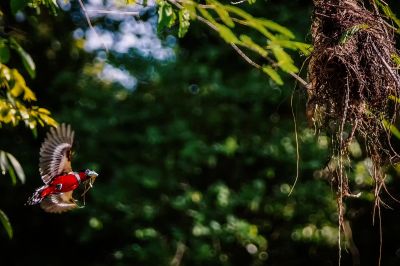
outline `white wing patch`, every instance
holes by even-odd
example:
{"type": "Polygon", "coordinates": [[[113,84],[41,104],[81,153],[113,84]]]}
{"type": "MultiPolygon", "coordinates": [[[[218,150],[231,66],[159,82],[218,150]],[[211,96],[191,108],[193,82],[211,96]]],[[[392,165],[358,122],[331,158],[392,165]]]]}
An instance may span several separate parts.
{"type": "Polygon", "coordinates": [[[71,167],[70,156],[70,152],[72,147],[74,136],[74,131],[72,131],[70,125],[61,124],[57,129],[51,128],[50,132],[48,133],[46,138],[40,149],[40,156],[39,169],[42,179],[45,184],[48,184],[54,177],[63,173],[67,173],[72,171],[71,167]]]}

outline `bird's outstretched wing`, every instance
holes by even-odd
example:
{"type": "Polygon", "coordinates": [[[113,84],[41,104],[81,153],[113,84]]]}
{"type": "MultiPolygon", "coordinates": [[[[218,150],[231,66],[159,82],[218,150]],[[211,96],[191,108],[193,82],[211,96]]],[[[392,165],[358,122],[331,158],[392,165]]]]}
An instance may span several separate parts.
{"type": "Polygon", "coordinates": [[[39,170],[43,181],[46,185],[51,181],[53,177],[64,173],[68,173],[72,171],[71,164],[71,150],[73,143],[74,135],[74,131],[72,131],[70,125],[61,124],[59,127],[50,129],[50,132],[48,132],[46,138],[41,147],[40,151],[39,170]]]}
{"type": "Polygon", "coordinates": [[[74,209],[78,207],[78,206],[75,202],[72,196],[73,191],[71,191],[63,193],[55,194],[50,195],[41,201],[40,205],[42,209],[43,208],[46,212],[55,213],[60,213],[74,209]]]}

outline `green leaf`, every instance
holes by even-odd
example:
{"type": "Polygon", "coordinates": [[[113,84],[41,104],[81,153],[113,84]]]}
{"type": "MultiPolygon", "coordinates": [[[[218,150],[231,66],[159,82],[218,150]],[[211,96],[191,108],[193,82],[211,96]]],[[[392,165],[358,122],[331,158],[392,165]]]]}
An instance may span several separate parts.
{"type": "Polygon", "coordinates": [[[238,43],[239,41],[235,34],[227,27],[223,25],[220,24],[216,24],[217,29],[221,37],[222,38],[228,43],[238,43]]]}
{"type": "Polygon", "coordinates": [[[400,139],[400,133],[399,129],[388,121],[389,120],[383,119],[382,122],[385,128],[390,130],[391,132],[396,138],[400,139]]]}
{"type": "Polygon", "coordinates": [[[267,57],[268,53],[268,51],[259,45],[254,42],[249,36],[245,35],[240,35],[240,40],[241,40],[243,45],[247,47],[249,49],[259,54],[263,57],[267,57]]]}
{"type": "Polygon", "coordinates": [[[274,70],[271,66],[263,66],[262,68],[263,72],[267,74],[275,83],[279,85],[283,85],[284,84],[283,81],[280,76],[277,72],[278,71],[274,70]]]}
{"type": "Polygon", "coordinates": [[[215,10],[218,15],[221,19],[223,23],[227,25],[228,27],[233,28],[235,25],[228,12],[224,7],[224,6],[215,1],[210,1],[210,3],[214,4],[215,8],[215,10]]]}
{"type": "Polygon", "coordinates": [[[265,28],[260,19],[254,18],[253,16],[239,8],[234,6],[229,5],[225,5],[226,10],[242,18],[243,18],[243,23],[248,26],[258,31],[266,37],[271,40],[275,39],[274,35],[265,28]]]}
{"type": "Polygon", "coordinates": [[[226,10],[235,14],[249,21],[254,20],[254,17],[240,8],[239,8],[235,6],[229,5],[225,5],[226,10]]]}
{"type": "Polygon", "coordinates": [[[11,10],[11,12],[15,15],[18,11],[23,10],[26,5],[27,5],[27,1],[25,0],[11,0],[10,4],[11,10]]]}
{"type": "Polygon", "coordinates": [[[292,73],[290,72],[296,73],[298,72],[298,68],[294,65],[293,59],[290,56],[290,55],[285,52],[282,47],[274,43],[270,45],[270,47],[277,61],[279,67],[284,71],[288,73],[292,73]]]}
{"type": "Polygon", "coordinates": [[[59,8],[57,1],[58,0],[51,0],[54,7],[59,8]]]}
{"type": "Polygon", "coordinates": [[[392,53],[391,56],[392,61],[396,66],[397,70],[398,69],[400,68],[400,56],[398,54],[394,53],[392,53]]]}
{"type": "Polygon", "coordinates": [[[186,0],[183,4],[183,9],[188,11],[190,16],[191,21],[196,19],[196,9],[195,5],[191,2],[190,1],[186,2],[186,0]]]}
{"type": "Polygon", "coordinates": [[[394,101],[398,104],[400,104],[400,98],[397,97],[393,95],[390,95],[388,98],[394,101]]]}
{"type": "Polygon", "coordinates": [[[6,173],[6,169],[7,170],[9,166],[6,156],[6,152],[0,150],[0,168],[3,175],[7,174],[6,173]]]}
{"type": "Polygon", "coordinates": [[[369,28],[369,25],[365,24],[359,24],[355,25],[346,30],[341,36],[339,42],[340,44],[344,44],[345,43],[353,36],[359,31],[365,29],[369,28]]]}
{"type": "Polygon", "coordinates": [[[285,27],[282,26],[277,23],[270,20],[264,19],[258,19],[258,20],[262,25],[271,30],[282,34],[283,35],[291,39],[294,39],[295,37],[295,36],[290,30],[285,27]]]}
{"type": "Polygon", "coordinates": [[[12,47],[20,56],[23,64],[25,68],[29,74],[31,78],[35,78],[36,74],[36,67],[34,62],[32,58],[19,44],[14,38],[10,38],[11,49],[12,47]]]}
{"type": "Polygon", "coordinates": [[[283,47],[289,49],[297,51],[300,50],[301,53],[307,56],[310,55],[310,54],[312,50],[312,45],[305,43],[294,41],[288,40],[276,39],[275,38],[274,43],[283,47]]]}
{"type": "MultiPolygon", "coordinates": [[[[395,14],[387,4],[382,2],[383,1],[376,0],[375,3],[380,7],[384,14],[394,22],[397,26],[398,27],[400,27],[400,21],[395,14]]],[[[397,29],[396,33],[400,33],[400,29],[397,29]]]]}
{"type": "Polygon", "coordinates": [[[210,24],[217,24],[217,23],[210,13],[205,9],[198,6],[197,5],[198,10],[204,18],[210,22],[212,23],[210,24]]]}
{"type": "Polygon", "coordinates": [[[12,154],[8,153],[7,154],[8,159],[12,166],[15,171],[15,172],[17,176],[21,182],[21,183],[25,183],[25,175],[22,167],[18,161],[12,154]]]}
{"type": "Polygon", "coordinates": [[[25,175],[21,166],[14,156],[9,153],[2,151],[0,151],[0,168],[2,172],[3,176],[7,170],[11,178],[12,184],[15,185],[17,181],[17,175],[20,180],[23,184],[25,181],[25,175]]]}
{"type": "Polygon", "coordinates": [[[23,93],[23,99],[26,101],[35,101],[37,100],[35,95],[32,90],[28,87],[27,88],[26,83],[24,78],[16,69],[12,69],[11,72],[13,75],[14,80],[14,84],[10,91],[13,96],[17,97],[23,93]]]}
{"type": "Polygon", "coordinates": [[[15,186],[17,182],[17,179],[13,168],[11,167],[9,167],[8,170],[8,172],[10,176],[12,183],[13,186],[15,186]]]}
{"type": "Polygon", "coordinates": [[[186,9],[182,9],[180,10],[179,11],[179,22],[178,37],[181,38],[186,34],[190,25],[190,12],[186,9]]]}
{"type": "Polygon", "coordinates": [[[8,62],[10,58],[10,51],[5,39],[0,38],[0,63],[2,63],[4,64],[8,62]]]}
{"type": "Polygon", "coordinates": [[[159,31],[165,28],[170,28],[175,23],[176,19],[176,15],[172,7],[168,2],[162,1],[159,3],[158,16],[158,29],[159,31]]]}
{"type": "Polygon", "coordinates": [[[0,211],[0,220],[8,235],[10,239],[13,237],[13,232],[11,224],[6,214],[1,210],[0,211]]]}

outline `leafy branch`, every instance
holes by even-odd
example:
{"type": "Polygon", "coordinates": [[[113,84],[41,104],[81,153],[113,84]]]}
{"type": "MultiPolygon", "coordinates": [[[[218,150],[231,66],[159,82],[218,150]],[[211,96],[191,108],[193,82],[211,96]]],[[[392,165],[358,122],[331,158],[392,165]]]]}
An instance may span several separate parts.
{"type": "MultiPolygon", "coordinates": [[[[4,175],[8,172],[11,178],[12,183],[14,186],[17,182],[17,178],[19,179],[21,183],[25,183],[25,174],[22,168],[22,167],[16,158],[11,154],[4,151],[0,150],[0,166],[1,174],[4,175]]],[[[13,234],[13,232],[11,224],[6,214],[0,209],[0,222],[1,222],[9,237],[10,238],[12,238],[13,234]]]]}
{"type": "MultiPolygon", "coordinates": [[[[49,110],[31,104],[37,100],[34,93],[27,85],[24,77],[19,70],[15,68],[11,68],[7,65],[14,53],[20,58],[23,67],[31,78],[34,79],[36,75],[36,67],[32,58],[19,43],[18,41],[11,36],[6,37],[0,37],[0,128],[5,124],[9,124],[16,127],[21,121],[36,134],[36,128],[39,123],[42,126],[47,125],[54,126],[58,123],[52,118],[49,110]]],[[[17,184],[17,177],[23,184],[25,181],[25,175],[22,166],[13,155],[4,151],[0,150],[0,169],[2,175],[9,174],[13,185],[17,184]]],[[[44,5],[55,12],[57,5],[55,0],[35,0],[31,1],[21,0],[10,0],[11,13],[15,14],[27,6],[35,8],[39,11],[39,6],[44,5]]],[[[14,237],[11,224],[6,214],[0,209],[0,221],[10,238],[14,237]]],[[[3,12],[0,9],[0,20],[3,16],[3,12]]]]}
{"type": "Polygon", "coordinates": [[[248,63],[254,67],[261,70],[280,86],[284,83],[278,71],[278,69],[292,76],[304,86],[308,86],[308,83],[298,75],[299,69],[296,67],[292,58],[286,50],[290,50],[300,52],[305,55],[310,54],[311,46],[308,44],[296,41],[293,33],[287,28],[267,19],[254,17],[250,14],[235,6],[222,4],[216,0],[207,0],[205,5],[191,0],[158,0],[159,29],[169,28],[179,23],[178,36],[183,37],[186,33],[190,25],[191,21],[198,20],[219,34],[222,39],[227,43],[248,63]],[[249,56],[248,51],[257,55],[263,63],[258,63],[249,56]],[[256,37],[252,37],[248,34],[239,34],[238,31],[249,32],[256,37]]]}
{"type": "Polygon", "coordinates": [[[10,68],[5,64],[9,62],[11,55],[11,50],[14,50],[19,56],[25,69],[32,79],[36,76],[36,68],[33,60],[30,56],[14,38],[10,37],[10,39],[0,38],[0,127],[4,124],[10,124],[14,126],[18,125],[20,121],[23,121],[27,127],[34,130],[39,123],[41,126],[48,125],[54,126],[58,123],[50,116],[50,111],[44,108],[32,105],[31,103],[37,100],[33,91],[27,86],[24,78],[20,72],[14,68],[10,68]]]}

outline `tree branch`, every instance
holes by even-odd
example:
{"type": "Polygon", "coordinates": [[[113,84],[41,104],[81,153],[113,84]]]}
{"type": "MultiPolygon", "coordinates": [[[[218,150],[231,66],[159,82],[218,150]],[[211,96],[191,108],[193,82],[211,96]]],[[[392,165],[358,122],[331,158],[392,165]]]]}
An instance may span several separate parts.
{"type": "Polygon", "coordinates": [[[92,9],[86,9],[87,12],[102,14],[111,14],[124,15],[128,15],[139,16],[140,12],[136,11],[128,11],[114,10],[110,10],[92,9]]]}

